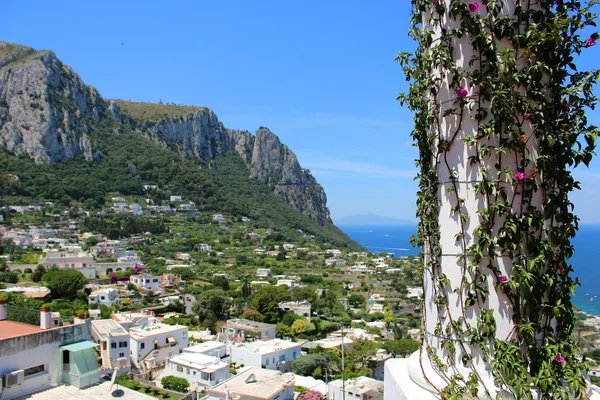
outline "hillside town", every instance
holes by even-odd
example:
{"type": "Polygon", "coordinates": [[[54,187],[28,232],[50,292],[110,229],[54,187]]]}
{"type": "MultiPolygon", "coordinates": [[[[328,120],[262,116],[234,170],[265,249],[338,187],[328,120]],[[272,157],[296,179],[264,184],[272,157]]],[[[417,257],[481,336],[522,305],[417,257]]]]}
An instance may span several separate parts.
{"type": "Polygon", "coordinates": [[[235,218],[220,214],[206,215],[186,208],[185,212],[157,211],[149,206],[131,207],[131,199],[114,197],[116,206],[100,215],[51,204],[24,207],[10,206],[2,210],[2,271],[0,275],[0,375],[4,376],[3,400],[71,385],[83,390],[102,381],[144,394],[188,398],[224,399],[223,395],[253,398],[259,385],[262,399],[288,399],[312,391],[330,399],[342,399],[342,392],[363,399],[383,399],[386,361],[407,356],[418,348],[421,335],[419,302],[422,296],[417,260],[411,257],[395,258],[390,254],[336,249],[298,231],[290,242],[275,227],[259,226],[247,217],[235,218]],[[121,223],[118,236],[106,227],[121,223]],[[123,220],[123,210],[130,210],[123,220]]]}

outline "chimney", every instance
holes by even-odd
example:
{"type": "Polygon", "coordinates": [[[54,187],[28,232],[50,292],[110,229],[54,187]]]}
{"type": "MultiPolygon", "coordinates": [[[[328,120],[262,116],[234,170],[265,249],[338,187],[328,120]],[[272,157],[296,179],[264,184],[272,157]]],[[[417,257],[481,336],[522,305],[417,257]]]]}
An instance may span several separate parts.
{"type": "Polygon", "coordinates": [[[0,321],[5,320],[6,320],[6,315],[7,313],[6,308],[6,304],[4,303],[0,303],[0,321]]]}
{"type": "Polygon", "coordinates": [[[53,328],[52,316],[52,312],[50,311],[45,311],[44,309],[40,311],[40,329],[44,330],[48,329],[53,328]]]}

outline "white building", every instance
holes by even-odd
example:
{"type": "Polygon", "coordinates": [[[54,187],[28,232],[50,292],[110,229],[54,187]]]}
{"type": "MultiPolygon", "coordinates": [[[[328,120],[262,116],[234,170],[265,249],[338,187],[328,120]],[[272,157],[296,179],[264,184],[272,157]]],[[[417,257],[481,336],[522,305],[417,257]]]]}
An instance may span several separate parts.
{"type": "Polygon", "coordinates": [[[100,371],[93,348],[99,346],[91,341],[90,326],[89,321],[81,321],[77,324],[56,327],[52,326],[52,312],[31,311],[40,313],[40,326],[6,320],[7,304],[0,304],[0,374],[3,378],[0,392],[3,400],[11,400],[58,385],[65,384],[71,385],[81,388],[93,385],[99,382],[100,371]]]}
{"type": "Polygon", "coordinates": [[[118,290],[115,288],[105,288],[101,289],[93,290],[88,297],[88,303],[108,306],[118,305],[120,301],[118,290]]]}
{"type": "Polygon", "coordinates": [[[236,344],[231,347],[231,362],[235,362],[239,365],[242,364],[259,368],[263,368],[285,372],[290,371],[292,361],[301,356],[301,344],[281,339],[272,339],[270,340],[247,342],[236,344]]]}
{"type": "Polygon", "coordinates": [[[140,312],[119,312],[111,314],[111,319],[115,320],[119,324],[126,329],[137,326],[138,327],[145,327],[148,323],[149,319],[153,317],[153,313],[151,312],[144,313],[140,312]]]}
{"type": "Polygon", "coordinates": [[[217,221],[222,222],[220,221],[224,221],[227,219],[221,214],[215,214],[217,215],[213,215],[212,219],[213,221],[217,221]]]}
{"type": "Polygon", "coordinates": [[[296,287],[295,286],[296,284],[294,280],[288,279],[279,279],[276,284],[276,286],[284,285],[289,287],[290,288],[296,287]]]}
{"type": "Polygon", "coordinates": [[[208,244],[202,243],[197,245],[198,251],[211,251],[212,249],[212,247],[208,244]]]}
{"type": "Polygon", "coordinates": [[[271,270],[267,268],[258,268],[257,271],[256,275],[259,277],[267,277],[271,276],[271,270]]]}
{"type": "Polygon", "coordinates": [[[174,269],[175,268],[185,268],[190,270],[190,271],[194,269],[194,267],[193,265],[183,264],[174,264],[170,265],[167,265],[166,267],[167,271],[170,271],[174,269]]]}
{"type": "Polygon", "coordinates": [[[129,332],[131,338],[130,342],[131,360],[132,364],[141,369],[146,371],[162,364],[169,358],[179,354],[188,346],[188,327],[177,325],[173,326],[160,323],[152,316],[144,327],[138,326],[130,328],[129,332]]]}
{"type": "Polygon", "coordinates": [[[222,400],[226,399],[247,400],[294,400],[294,376],[291,374],[257,368],[249,368],[218,385],[208,390],[208,400],[222,400]]]}
{"type": "Polygon", "coordinates": [[[226,335],[229,340],[236,341],[241,341],[241,339],[250,334],[259,338],[267,340],[276,338],[276,327],[274,324],[270,324],[243,319],[229,319],[226,326],[221,327],[221,333],[226,335]]]}
{"type": "Polygon", "coordinates": [[[171,375],[186,379],[192,385],[191,389],[201,390],[205,390],[229,378],[229,365],[218,358],[204,354],[196,353],[184,353],[168,359],[166,365],[165,369],[162,375],[167,376],[171,375]]]}
{"type": "Polygon", "coordinates": [[[345,398],[349,400],[384,400],[384,383],[375,379],[363,376],[344,381],[346,385],[342,385],[342,380],[340,379],[333,381],[328,384],[328,400],[341,400],[345,398]],[[344,397],[342,389],[346,392],[344,397]]]}
{"type": "Polygon", "coordinates": [[[161,277],[151,275],[144,274],[140,275],[130,275],[130,282],[135,285],[140,289],[153,290],[160,290],[160,285],[161,277]]]}
{"type": "Polygon", "coordinates": [[[291,311],[295,314],[310,320],[311,314],[311,304],[306,301],[299,302],[295,302],[285,302],[279,303],[279,308],[284,311],[291,311]]]}
{"type": "Polygon", "coordinates": [[[183,349],[183,353],[189,353],[204,354],[210,356],[221,358],[225,357],[227,353],[227,348],[225,344],[220,342],[216,341],[209,340],[202,343],[191,346],[183,349]]]}
{"type": "Polygon", "coordinates": [[[69,253],[58,251],[49,251],[42,257],[40,257],[38,263],[47,268],[55,265],[60,269],[76,269],[94,267],[94,261],[92,255],[86,252],[73,253],[69,253]]]}
{"type": "Polygon", "coordinates": [[[130,347],[130,335],[122,326],[112,319],[98,320],[91,321],[91,334],[94,341],[100,345],[100,351],[102,363],[102,370],[111,370],[117,366],[126,368],[119,369],[119,373],[128,372],[131,366],[129,345],[130,347]]]}
{"type": "Polygon", "coordinates": [[[177,195],[172,195],[174,196],[170,196],[170,201],[173,202],[180,202],[182,201],[182,197],[177,195]]]}

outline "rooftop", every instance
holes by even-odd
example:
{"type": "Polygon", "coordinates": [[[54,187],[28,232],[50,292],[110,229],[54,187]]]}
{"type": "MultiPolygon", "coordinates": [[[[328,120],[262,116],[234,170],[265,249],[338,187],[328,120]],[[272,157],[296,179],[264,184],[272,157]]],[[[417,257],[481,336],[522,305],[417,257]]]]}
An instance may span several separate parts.
{"type": "Polygon", "coordinates": [[[236,345],[235,344],[235,348],[243,348],[250,352],[261,354],[266,354],[281,350],[287,349],[295,347],[300,347],[302,343],[293,342],[285,340],[279,339],[272,339],[270,340],[248,342],[236,345]]]}
{"type": "Polygon", "coordinates": [[[220,369],[228,368],[229,364],[222,362],[219,358],[199,353],[184,353],[170,358],[169,361],[170,362],[184,366],[189,367],[207,372],[213,372],[220,369]]]}
{"type": "Polygon", "coordinates": [[[24,336],[37,333],[42,332],[39,326],[6,320],[2,320],[0,323],[0,340],[3,340],[21,336],[24,336]]]}
{"type": "Polygon", "coordinates": [[[107,319],[105,320],[92,320],[91,323],[93,328],[100,334],[107,334],[116,335],[127,334],[127,331],[117,322],[111,319],[107,319]]]}
{"type": "Polygon", "coordinates": [[[209,393],[214,393],[225,394],[228,388],[231,396],[236,395],[245,395],[262,398],[269,398],[278,392],[282,390],[284,386],[293,385],[294,381],[293,374],[285,374],[278,371],[256,368],[253,367],[209,389],[209,393]]]}
{"type": "Polygon", "coordinates": [[[227,322],[227,327],[232,327],[240,329],[250,330],[255,329],[265,329],[274,328],[275,325],[243,319],[229,319],[227,322]]]}
{"type": "MultiPolygon", "coordinates": [[[[373,379],[368,377],[361,376],[351,379],[345,381],[345,392],[351,391],[356,394],[373,393],[383,393],[384,387],[384,382],[373,379]]],[[[330,382],[330,385],[342,387],[342,381],[343,380],[340,379],[330,382]]]]}
{"type": "Polygon", "coordinates": [[[225,347],[225,344],[217,341],[208,341],[188,347],[184,349],[184,354],[185,352],[194,353],[201,353],[206,351],[215,349],[225,347]]]}
{"type": "Polygon", "coordinates": [[[29,395],[18,398],[18,400],[30,399],[31,400],[63,400],[67,399],[71,400],[106,399],[112,399],[116,398],[111,393],[118,389],[124,392],[122,396],[118,396],[119,399],[130,400],[152,400],[155,398],[127,388],[120,385],[114,385],[111,392],[109,391],[110,385],[110,381],[106,381],[99,384],[83,389],[79,389],[73,386],[62,385],[45,390],[29,395]]]}
{"type": "Polygon", "coordinates": [[[133,339],[141,339],[152,336],[164,333],[174,332],[183,330],[187,331],[189,329],[185,326],[173,325],[168,325],[160,323],[154,323],[148,325],[144,327],[134,327],[130,328],[130,334],[133,339]]]}
{"type": "Polygon", "coordinates": [[[0,290],[0,291],[7,292],[20,293],[29,298],[41,298],[46,296],[50,294],[50,290],[48,288],[40,286],[33,286],[29,287],[23,286],[15,286],[0,290]]]}

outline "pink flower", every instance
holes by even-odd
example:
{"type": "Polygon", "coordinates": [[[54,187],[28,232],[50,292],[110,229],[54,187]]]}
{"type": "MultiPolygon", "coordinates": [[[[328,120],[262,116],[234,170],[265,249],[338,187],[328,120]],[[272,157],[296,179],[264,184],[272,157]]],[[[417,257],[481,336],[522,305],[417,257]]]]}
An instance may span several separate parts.
{"type": "Polygon", "coordinates": [[[456,91],[457,96],[461,98],[465,98],[468,94],[468,90],[465,88],[461,88],[457,90],[456,91]]]}
{"type": "Polygon", "coordinates": [[[563,110],[565,110],[569,109],[569,108],[571,104],[568,102],[564,102],[562,105],[563,110]]]}
{"type": "Polygon", "coordinates": [[[590,47],[595,45],[596,43],[596,41],[592,38],[594,37],[590,37],[586,40],[585,45],[585,47],[590,47]]]}
{"type": "Polygon", "coordinates": [[[525,115],[524,113],[524,118],[525,120],[529,120],[531,119],[531,115],[530,113],[526,113],[525,115]]]}
{"type": "Polygon", "coordinates": [[[554,359],[557,363],[565,363],[566,361],[564,357],[562,357],[560,353],[556,355],[554,359]]]}
{"type": "Polygon", "coordinates": [[[571,39],[571,37],[565,33],[561,34],[561,35],[563,39],[563,41],[567,41],[571,39]]]}
{"type": "Polygon", "coordinates": [[[498,278],[501,283],[505,283],[509,280],[508,279],[506,276],[502,275],[500,276],[498,277],[500,278],[498,278]]]}
{"type": "Polygon", "coordinates": [[[433,0],[434,3],[438,3],[438,0],[433,0]]]}
{"type": "Polygon", "coordinates": [[[525,174],[522,172],[521,171],[517,171],[516,173],[515,171],[514,180],[515,180],[519,182],[523,182],[525,178],[525,174]]]}
{"type": "Polygon", "coordinates": [[[478,11],[480,7],[479,2],[475,1],[477,2],[472,3],[468,5],[469,11],[473,13],[478,11]]]}

